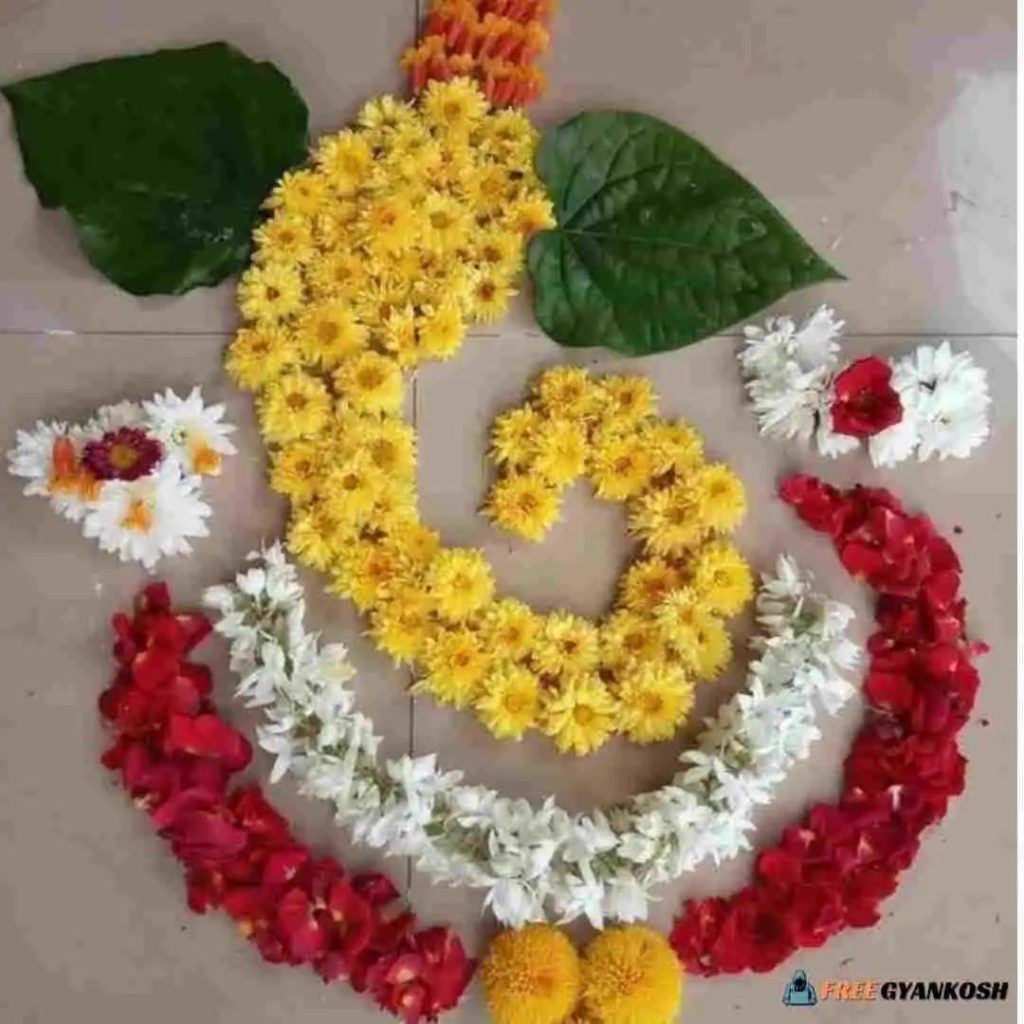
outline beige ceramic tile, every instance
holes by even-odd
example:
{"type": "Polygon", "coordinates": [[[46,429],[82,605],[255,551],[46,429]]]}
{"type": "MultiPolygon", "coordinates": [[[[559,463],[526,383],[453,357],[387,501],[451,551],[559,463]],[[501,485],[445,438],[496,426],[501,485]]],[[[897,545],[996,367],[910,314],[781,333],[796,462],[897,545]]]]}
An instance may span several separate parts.
{"type": "MultiPolygon", "coordinates": [[[[181,0],[50,0],[12,4],[0,1],[0,83],[99,58],[218,40],[230,41],[254,59],[271,59],[289,76],[309,106],[313,136],[339,127],[352,118],[366,98],[402,88],[405,80],[397,65],[402,50],[416,36],[416,0],[375,0],[371,3],[326,3],[322,0],[181,0]]],[[[233,280],[216,287],[194,290],[184,297],[134,297],[111,286],[87,262],[77,248],[70,221],[62,211],[43,211],[24,177],[7,103],[0,102],[0,207],[5,213],[5,230],[0,241],[0,330],[75,331],[226,331],[234,324],[233,280]]]]}

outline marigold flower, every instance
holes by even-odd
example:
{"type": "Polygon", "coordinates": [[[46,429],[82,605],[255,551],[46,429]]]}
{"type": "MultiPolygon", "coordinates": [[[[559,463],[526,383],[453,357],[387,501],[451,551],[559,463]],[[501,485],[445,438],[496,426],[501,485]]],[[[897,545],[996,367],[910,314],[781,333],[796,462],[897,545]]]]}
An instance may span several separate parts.
{"type": "Polygon", "coordinates": [[[480,968],[487,1006],[494,1024],[561,1024],[575,1006],[579,995],[581,979],[579,958],[571,942],[561,930],[545,924],[532,924],[516,931],[503,931],[491,942],[480,968]]]}
{"type": "Polygon", "coordinates": [[[683,973],[677,958],[665,938],[648,927],[632,926],[606,928],[592,940],[583,955],[581,1004],[589,1019],[598,1024],[637,1024],[642,1021],[651,1024],[668,1024],[676,1018],[683,989],[683,973]]]}

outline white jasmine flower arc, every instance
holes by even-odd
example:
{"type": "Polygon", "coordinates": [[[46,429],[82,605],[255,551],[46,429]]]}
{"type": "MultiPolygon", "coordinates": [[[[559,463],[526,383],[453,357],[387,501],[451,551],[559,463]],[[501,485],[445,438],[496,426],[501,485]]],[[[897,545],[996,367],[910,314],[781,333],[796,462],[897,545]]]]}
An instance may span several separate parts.
{"type": "Polygon", "coordinates": [[[262,707],[267,722],[259,729],[260,746],[276,755],[272,781],[291,771],[300,781],[303,794],[332,803],[338,823],[350,826],[354,839],[393,855],[413,857],[419,869],[438,881],[486,890],[485,904],[501,922],[514,926],[552,914],[565,922],[585,915],[597,928],[606,920],[630,921],[645,918],[652,886],[677,878],[709,857],[718,863],[748,848],[755,807],[767,803],[790,767],[806,756],[819,733],[814,721],[816,702],[834,713],[854,692],[843,674],[856,666],[860,650],[845,636],[853,611],[812,591],[810,578],[787,556],[780,557],[774,575],[765,575],[756,602],[761,633],[754,641],[746,688],[707,720],[694,748],[680,755],[681,768],[668,785],[604,811],[572,815],[548,798],[540,807],[462,782],[462,772],[441,770],[434,754],[380,762],[372,721],[357,711],[347,683],[352,674],[343,645],[321,645],[317,635],[306,632],[304,595],[295,570],[277,545],[250,556],[253,566],[238,575],[234,584],[209,589],[204,601],[220,615],[215,629],[231,641],[231,667],[241,678],[235,693],[249,705],[262,707]]]}

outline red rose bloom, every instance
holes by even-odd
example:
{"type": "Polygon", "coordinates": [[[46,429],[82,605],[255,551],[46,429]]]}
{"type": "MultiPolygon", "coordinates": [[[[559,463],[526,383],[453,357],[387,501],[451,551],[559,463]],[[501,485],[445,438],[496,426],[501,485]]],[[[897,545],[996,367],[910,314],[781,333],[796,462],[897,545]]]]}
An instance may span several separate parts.
{"type": "Polygon", "coordinates": [[[84,447],[82,463],[91,474],[101,480],[116,479],[130,481],[146,476],[163,457],[163,450],[159,441],[149,436],[142,429],[124,427],[105,433],[99,441],[88,441],[84,447]]]}
{"type": "Polygon", "coordinates": [[[869,357],[854,362],[837,376],[833,386],[834,396],[831,408],[833,429],[836,433],[857,437],[870,437],[899,422],[903,411],[898,393],[891,386],[892,369],[888,363],[877,357],[869,357]]]}

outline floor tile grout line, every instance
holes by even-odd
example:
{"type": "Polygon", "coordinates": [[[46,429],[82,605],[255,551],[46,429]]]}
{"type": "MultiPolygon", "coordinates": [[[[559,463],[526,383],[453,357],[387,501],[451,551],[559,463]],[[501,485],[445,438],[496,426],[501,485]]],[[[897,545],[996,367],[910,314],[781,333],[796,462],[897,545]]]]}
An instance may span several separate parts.
{"type": "MultiPolygon", "coordinates": [[[[195,338],[230,338],[235,331],[211,330],[180,330],[176,329],[158,330],[149,329],[141,330],[122,329],[73,331],[24,328],[0,328],[0,336],[21,336],[56,338],[119,337],[163,338],[168,337],[195,338]]],[[[923,338],[940,337],[952,339],[988,338],[1004,340],[1012,340],[1018,337],[1017,331],[950,331],[941,329],[932,330],[844,332],[843,338],[923,338]]],[[[541,332],[513,328],[506,332],[469,332],[467,339],[489,339],[519,337],[542,338],[547,337],[541,332]]],[[[743,335],[739,333],[720,333],[707,336],[706,340],[717,338],[741,339],[743,335]]]]}

